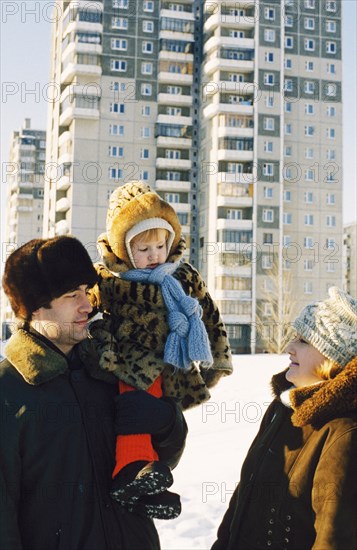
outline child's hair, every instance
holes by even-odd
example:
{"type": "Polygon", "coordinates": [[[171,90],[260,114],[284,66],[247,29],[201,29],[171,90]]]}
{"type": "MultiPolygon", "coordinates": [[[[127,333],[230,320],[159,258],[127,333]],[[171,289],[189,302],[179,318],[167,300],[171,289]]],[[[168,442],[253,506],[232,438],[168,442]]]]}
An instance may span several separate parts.
{"type": "Polygon", "coordinates": [[[337,363],[337,362],[330,359],[326,359],[324,362],[315,369],[316,374],[322,379],[325,380],[329,380],[335,378],[343,369],[344,368],[337,363]]]}
{"type": "Polygon", "coordinates": [[[167,242],[168,239],[170,234],[168,230],[163,228],[151,228],[140,233],[133,238],[132,241],[139,242],[140,242],[151,239],[156,240],[154,239],[159,239],[160,233],[158,232],[164,232],[165,234],[165,241],[167,242]]]}

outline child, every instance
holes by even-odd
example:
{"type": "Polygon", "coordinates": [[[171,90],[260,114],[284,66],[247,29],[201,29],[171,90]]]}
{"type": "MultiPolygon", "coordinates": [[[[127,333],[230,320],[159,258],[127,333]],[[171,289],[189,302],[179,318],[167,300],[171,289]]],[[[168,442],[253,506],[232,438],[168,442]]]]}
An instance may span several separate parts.
{"type": "MultiPolygon", "coordinates": [[[[107,218],[107,233],[98,239],[104,264],[96,265],[100,283],[91,291],[90,300],[103,314],[103,319],[94,322],[90,329],[99,353],[101,367],[114,373],[119,379],[119,391],[146,390],[156,397],[173,398],[185,410],[210,398],[208,389],[216,384],[220,377],[232,373],[231,355],[225,327],[200,275],[194,267],[181,260],[185,247],[178,218],[172,207],[148,186],[138,182],[131,182],[115,190],[111,196],[107,218]]],[[[115,466],[111,496],[126,506],[137,505],[144,500],[148,511],[148,503],[152,503],[151,517],[168,518],[177,517],[181,509],[178,495],[166,491],[173,481],[171,472],[166,464],[157,460],[157,455],[152,446],[150,435],[118,435],[115,466]]]]}
{"type": "Polygon", "coordinates": [[[298,550],[332,550],[357,548],[357,479],[356,475],[357,453],[357,300],[336,287],[332,287],[326,300],[307,305],[293,323],[298,335],[286,346],[290,359],[289,368],[273,377],[272,385],[275,396],[264,417],[258,433],[249,450],[241,470],[240,482],[232,497],[229,507],[218,530],[218,537],[211,550],[260,549],[264,548],[298,550]]]}

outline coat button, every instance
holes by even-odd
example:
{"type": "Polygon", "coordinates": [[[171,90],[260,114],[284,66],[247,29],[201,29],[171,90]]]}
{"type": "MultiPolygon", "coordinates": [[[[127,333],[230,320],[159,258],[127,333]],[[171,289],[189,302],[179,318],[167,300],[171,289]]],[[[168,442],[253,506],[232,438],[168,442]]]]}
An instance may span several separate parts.
{"type": "Polygon", "coordinates": [[[272,543],[269,539],[267,542],[268,547],[269,546],[273,545],[272,544],[272,543]]]}
{"type": "Polygon", "coordinates": [[[275,508],[271,508],[271,513],[275,513],[275,508]]]}
{"type": "Polygon", "coordinates": [[[286,538],[285,537],[284,542],[289,543],[290,542],[288,538],[286,538]]]}
{"type": "Polygon", "coordinates": [[[290,521],[291,520],[291,516],[289,515],[286,516],[287,521],[290,521]]]}
{"type": "Polygon", "coordinates": [[[269,524],[273,525],[274,524],[274,520],[272,519],[270,519],[269,522],[269,524]]]}
{"type": "Polygon", "coordinates": [[[286,527],[285,530],[286,532],[290,532],[291,528],[290,530],[290,527],[286,527]]]}
{"type": "Polygon", "coordinates": [[[273,531],[272,530],[268,530],[267,534],[271,536],[273,533],[273,531]]]}

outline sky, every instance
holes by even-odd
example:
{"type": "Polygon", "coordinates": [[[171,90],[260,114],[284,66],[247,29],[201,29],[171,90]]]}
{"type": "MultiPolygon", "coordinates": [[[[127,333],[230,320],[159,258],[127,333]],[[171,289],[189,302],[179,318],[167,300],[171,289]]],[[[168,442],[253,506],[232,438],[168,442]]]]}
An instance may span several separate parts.
{"type": "MultiPolygon", "coordinates": [[[[31,118],[33,129],[46,129],[49,88],[51,37],[51,31],[60,12],[52,10],[53,1],[15,0],[1,0],[0,5],[1,14],[0,29],[0,67],[1,85],[0,126],[1,154],[0,159],[2,172],[1,199],[2,237],[4,228],[4,208],[6,204],[6,187],[4,183],[9,155],[10,138],[12,131],[22,127],[25,118],[31,118]]],[[[344,184],[345,188],[343,210],[345,223],[357,220],[356,175],[356,152],[357,148],[356,133],[357,122],[356,113],[356,93],[357,73],[356,64],[357,0],[342,0],[343,8],[343,92],[344,114],[344,184]]]]}

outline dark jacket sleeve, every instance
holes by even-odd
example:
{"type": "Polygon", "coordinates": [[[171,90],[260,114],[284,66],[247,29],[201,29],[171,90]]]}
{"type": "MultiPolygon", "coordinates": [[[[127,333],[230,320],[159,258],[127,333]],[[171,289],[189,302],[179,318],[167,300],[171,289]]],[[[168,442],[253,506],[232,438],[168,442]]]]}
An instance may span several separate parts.
{"type": "Polygon", "coordinates": [[[229,543],[232,521],[233,520],[239,486],[237,486],[230,500],[229,506],[218,529],[217,534],[217,539],[212,546],[211,550],[227,550],[229,543]]]}
{"type": "Polygon", "coordinates": [[[0,389],[0,400],[2,408],[0,415],[0,546],[2,550],[22,550],[22,544],[18,524],[18,515],[20,495],[21,465],[21,461],[18,440],[18,429],[15,417],[16,413],[14,404],[5,399],[0,389]]]}
{"type": "Polygon", "coordinates": [[[175,419],[167,434],[167,430],[163,433],[152,436],[152,440],[154,448],[158,452],[160,460],[165,462],[172,468],[176,467],[184,451],[188,428],[181,409],[177,403],[173,399],[167,398],[169,400],[175,411],[175,419]]]}

